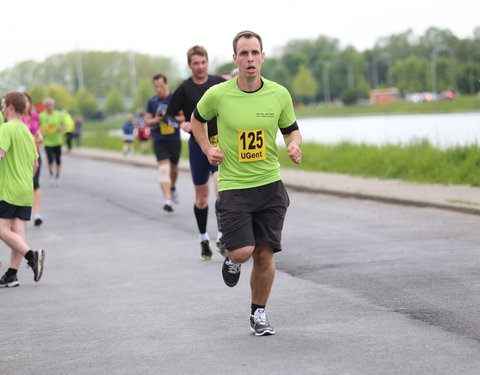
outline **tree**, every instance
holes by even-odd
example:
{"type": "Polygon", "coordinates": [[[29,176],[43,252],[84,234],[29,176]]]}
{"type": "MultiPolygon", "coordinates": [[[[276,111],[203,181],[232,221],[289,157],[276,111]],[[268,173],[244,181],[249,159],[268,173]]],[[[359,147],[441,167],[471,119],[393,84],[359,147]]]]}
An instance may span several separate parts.
{"type": "Polygon", "coordinates": [[[316,93],[317,89],[317,82],[313,76],[310,71],[306,66],[302,64],[299,67],[298,73],[296,75],[293,79],[293,90],[296,95],[301,99],[308,100],[312,100],[316,93]]]}
{"type": "Polygon", "coordinates": [[[419,92],[429,90],[431,87],[431,62],[425,58],[421,58],[414,56],[410,56],[409,58],[397,61],[394,65],[390,72],[390,77],[394,85],[402,92],[419,92]]]}
{"type": "Polygon", "coordinates": [[[76,104],[71,94],[66,88],[62,86],[57,84],[53,84],[48,87],[45,94],[47,97],[51,97],[55,99],[57,109],[62,110],[64,109],[68,111],[73,113],[77,112],[76,104]]]}
{"type": "Polygon", "coordinates": [[[74,95],[74,98],[76,102],[79,113],[86,118],[91,118],[95,116],[98,112],[98,104],[96,99],[94,95],[85,87],[76,92],[74,95]]]}
{"type": "Polygon", "coordinates": [[[35,105],[43,100],[46,96],[46,88],[41,84],[34,84],[34,85],[30,87],[27,91],[30,96],[32,99],[32,101],[35,105]]]}
{"type": "Polygon", "coordinates": [[[140,108],[145,108],[148,100],[152,95],[153,91],[152,89],[152,85],[151,81],[147,79],[142,79],[144,80],[141,80],[136,89],[134,101],[133,102],[132,111],[136,111],[140,108]]]}
{"type": "Polygon", "coordinates": [[[114,86],[110,91],[107,96],[104,106],[104,109],[105,113],[109,115],[123,112],[124,110],[124,103],[122,93],[119,87],[114,86]]]}

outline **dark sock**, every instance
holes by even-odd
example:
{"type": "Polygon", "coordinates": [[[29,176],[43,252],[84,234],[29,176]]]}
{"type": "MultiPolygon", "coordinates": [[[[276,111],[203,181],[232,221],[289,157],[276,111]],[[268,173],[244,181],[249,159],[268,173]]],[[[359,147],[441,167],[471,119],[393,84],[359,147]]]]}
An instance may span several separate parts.
{"type": "Polygon", "coordinates": [[[194,206],[194,212],[197,223],[198,228],[200,233],[202,234],[207,232],[207,226],[208,210],[208,206],[207,206],[203,209],[198,208],[195,204],[194,206]]]}
{"type": "Polygon", "coordinates": [[[252,303],[251,306],[251,315],[254,315],[255,311],[260,308],[263,309],[265,309],[265,306],[257,305],[252,303]]]}
{"type": "Polygon", "coordinates": [[[17,274],[17,270],[12,268],[8,268],[7,272],[6,270],[6,274],[9,278],[9,276],[15,276],[17,274]]]}
{"type": "Polygon", "coordinates": [[[30,250],[25,254],[24,258],[25,257],[26,260],[27,258],[27,261],[33,260],[33,258],[34,254],[32,250],[30,250]]]}

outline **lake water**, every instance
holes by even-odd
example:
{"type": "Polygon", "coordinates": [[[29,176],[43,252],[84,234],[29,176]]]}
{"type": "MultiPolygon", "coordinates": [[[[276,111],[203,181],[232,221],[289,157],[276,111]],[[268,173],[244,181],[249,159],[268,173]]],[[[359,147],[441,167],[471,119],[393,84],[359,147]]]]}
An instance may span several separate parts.
{"type": "MultiPolygon", "coordinates": [[[[433,145],[440,148],[462,145],[480,144],[480,112],[472,113],[438,114],[404,115],[390,115],[322,118],[312,118],[298,119],[298,123],[303,136],[304,142],[313,142],[325,144],[333,144],[346,141],[379,145],[390,144],[405,144],[417,139],[427,139],[433,145]]],[[[283,144],[283,140],[280,134],[277,139],[277,144],[283,144]]]]}
{"type": "MultiPolygon", "coordinates": [[[[399,144],[403,145],[418,139],[426,139],[433,145],[440,148],[452,147],[458,145],[463,146],[475,144],[480,145],[480,111],[471,113],[437,114],[403,115],[389,115],[367,116],[306,118],[299,118],[298,122],[304,142],[312,142],[326,144],[335,144],[344,141],[355,143],[363,143],[379,145],[390,144],[399,144]]],[[[277,145],[284,145],[283,137],[279,131],[277,138],[277,145]]],[[[118,129],[108,132],[112,135],[121,136],[122,132],[118,129]]],[[[181,131],[182,139],[188,139],[189,135],[181,131]]]]}

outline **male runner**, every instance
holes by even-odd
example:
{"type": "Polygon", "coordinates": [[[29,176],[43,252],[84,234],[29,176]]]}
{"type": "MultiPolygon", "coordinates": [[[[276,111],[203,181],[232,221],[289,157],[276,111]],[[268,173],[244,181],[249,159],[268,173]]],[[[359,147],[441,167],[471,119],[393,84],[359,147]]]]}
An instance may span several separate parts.
{"type": "Polygon", "coordinates": [[[285,88],[274,82],[261,77],[261,67],[265,59],[260,36],[252,31],[243,31],[236,35],[233,42],[233,60],[239,69],[238,77],[209,89],[198,103],[191,120],[192,128],[198,143],[212,164],[219,165],[219,192],[218,211],[227,257],[223,263],[222,272],[225,283],[231,287],[236,285],[240,276],[241,264],[253,257],[253,266],[250,282],[252,299],[250,322],[251,329],[257,336],[274,334],[274,329],[267,321],[265,310],[275,273],[274,253],[281,250],[281,233],[289,199],[281,180],[276,143],[276,135],[279,128],[284,137],[290,159],[295,163],[300,163],[302,154],[300,149],[301,135],[297,125],[290,94],[285,88]],[[205,122],[217,115],[219,144],[216,148],[208,140],[205,122]]]}
{"type": "Polygon", "coordinates": [[[145,124],[150,127],[150,131],[153,142],[153,146],[159,168],[159,182],[165,201],[163,209],[168,212],[173,212],[173,202],[178,202],[178,197],[175,186],[178,175],[178,166],[181,149],[181,142],[179,128],[173,127],[167,124],[164,120],[164,115],[172,96],[169,90],[166,76],[157,73],[152,79],[152,83],[157,95],[152,96],[148,101],[145,116],[145,124]]]}
{"type": "Polygon", "coordinates": [[[50,177],[50,184],[60,186],[61,159],[63,139],[63,133],[66,127],[64,121],[64,115],[59,111],[55,110],[55,100],[52,98],[45,98],[43,102],[44,102],[45,111],[40,114],[39,117],[42,133],[44,137],[44,145],[47,156],[48,166],[50,177]],[[55,165],[55,176],[54,173],[54,163],[55,165]]]}
{"type": "MultiPolygon", "coordinates": [[[[182,110],[187,122],[182,124],[184,131],[190,131],[190,117],[198,101],[207,90],[209,88],[226,80],[220,77],[208,75],[208,54],[205,48],[197,45],[190,48],[187,53],[187,57],[188,65],[192,73],[191,77],[186,80],[178,87],[174,93],[167,110],[167,115],[175,116],[182,110]]],[[[217,166],[212,166],[206,157],[202,152],[192,133],[188,143],[189,147],[189,160],[191,173],[195,189],[195,195],[194,212],[199,232],[201,251],[201,259],[208,260],[214,259],[210,246],[210,240],[207,229],[209,190],[209,178],[212,173],[215,192],[218,200],[217,188],[218,172],[217,166]]],[[[211,143],[216,144],[217,138],[216,119],[212,118],[208,123],[208,136],[211,143]]],[[[222,233],[219,227],[216,242],[218,251],[223,255],[224,251],[221,241],[222,233]]]]}
{"type": "Polygon", "coordinates": [[[24,257],[34,273],[34,279],[37,283],[42,275],[45,254],[44,250],[32,251],[25,241],[25,221],[30,220],[33,196],[33,186],[32,179],[35,171],[38,166],[38,154],[34,139],[28,128],[20,121],[26,107],[26,99],[22,92],[10,92],[3,97],[2,104],[4,114],[7,121],[0,126],[0,239],[11,248],[11,254],[10,267],[0,279],[0,287],[18,287],[17,271],[24,257]]]}

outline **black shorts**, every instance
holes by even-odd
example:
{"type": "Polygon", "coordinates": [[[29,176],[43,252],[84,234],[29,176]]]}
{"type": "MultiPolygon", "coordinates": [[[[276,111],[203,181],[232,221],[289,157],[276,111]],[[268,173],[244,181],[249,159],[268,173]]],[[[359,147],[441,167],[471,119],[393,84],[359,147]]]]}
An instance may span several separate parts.
{"type": "Polygon", "coordinates": [[[274,252],[281,251],[281,236],[285,215],[290,202],[288,194],[281,180],[262,186],[253,188],[221,191],[217,207],[221,229],[223,234],[222,241],[226,249],[230,251],[238,249],[246,246],[265,245],[273,246],[274,252]]]}
{"type": "Polygon", "coordinates": [[[156,156],[157,161],[160,161],[170,159],[171,163],[176,165],[179,161],[181,150],[181,141],[154,141],[153,144],[154,152],[156,156]]]}
{"type": "Polygon", "coordinates": [[[34,190],[40,188],[39,177],[40,179],[40,172],[42,160],[40,155],[39,154],[38,163],[38,168],[33,178],[33,184],[34,190]]]}
{"type": "Polygon", "coordinates": [[[28,207],[12,205],[5,201],[0,201],[0,218],[5,219],[12,219],[17,218],[23,220],[28,221],[30,220],[32,208],[28,207]]]}
{"type": "Polygon", "coordinates": [[[45,146],[45,149],[47,157],[48,164],[52,164],[55,161],[57,165],[61,165],[61,145],[57,146],[45,146]]]}

